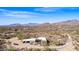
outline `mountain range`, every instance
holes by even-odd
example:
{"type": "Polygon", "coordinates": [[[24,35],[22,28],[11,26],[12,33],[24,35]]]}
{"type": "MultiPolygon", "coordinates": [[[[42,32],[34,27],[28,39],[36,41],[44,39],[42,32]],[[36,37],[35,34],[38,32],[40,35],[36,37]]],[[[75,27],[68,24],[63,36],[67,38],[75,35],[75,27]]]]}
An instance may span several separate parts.
{"type": "Polygon", "coordinates": [[[44,25],[42,26],[54,25],[79,25],[79,20],[73,19],[75,20],[69,20],[60,22],[54,23],[44,23],[40,24],[38,23],[34,23],[22,24],[18,23],[7,25],[2,25],[5,26],[11,26],[9,27],[16,26],[38,26],[42,25],[40,26],[44,25]]]}

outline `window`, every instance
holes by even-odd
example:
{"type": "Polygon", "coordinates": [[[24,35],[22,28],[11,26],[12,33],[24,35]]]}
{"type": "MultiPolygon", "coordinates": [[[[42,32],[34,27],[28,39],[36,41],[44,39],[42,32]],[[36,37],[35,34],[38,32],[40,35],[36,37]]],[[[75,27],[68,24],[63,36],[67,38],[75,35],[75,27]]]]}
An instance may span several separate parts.
{"type": "Polygon", "coordinates": [[[26,43],[30,43],[30,41],[26,41],[26,43]]]}
{"type": "Polygon", "coordinates": [[[25,43],[25,41],[22,42],[25,43]]]}
{"type": "Polygon", "coordinates": [[[30,43],[30,41],[23,41],[23,43],[30,43]]]}
{"type": "Polygon", "coordinates": [[[37,39],[36,38],[35,42],[40,44],[41,42],[41,40],[37,39]]]}

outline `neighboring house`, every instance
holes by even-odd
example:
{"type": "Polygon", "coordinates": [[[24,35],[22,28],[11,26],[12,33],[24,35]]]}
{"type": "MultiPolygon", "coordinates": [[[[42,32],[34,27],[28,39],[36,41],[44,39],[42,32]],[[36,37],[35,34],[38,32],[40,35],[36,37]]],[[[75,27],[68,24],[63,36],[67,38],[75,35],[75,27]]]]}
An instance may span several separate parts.
{"type": "Polygon", "coordinates": [[[37,45],[46,45],[47,43],[47,41],[45,37],[40,37],[36,38],[24,39],[23,42],[24,44],[37,45]]]}

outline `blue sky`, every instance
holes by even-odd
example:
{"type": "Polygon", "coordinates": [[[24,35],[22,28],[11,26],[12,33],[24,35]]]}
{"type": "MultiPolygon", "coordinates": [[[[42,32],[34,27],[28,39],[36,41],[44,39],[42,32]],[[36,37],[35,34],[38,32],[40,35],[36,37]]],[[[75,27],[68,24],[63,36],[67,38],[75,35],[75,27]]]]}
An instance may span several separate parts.
{"type": "Polygon", "coordinates": [[[77,7],[0,7],[0,25],[7,25],[17,23],[23,24],[30,23],[46,23],[50,22],[51,23],[64,21],[69,20],[75,19],[79,19],[79,8],[77,7]]]}

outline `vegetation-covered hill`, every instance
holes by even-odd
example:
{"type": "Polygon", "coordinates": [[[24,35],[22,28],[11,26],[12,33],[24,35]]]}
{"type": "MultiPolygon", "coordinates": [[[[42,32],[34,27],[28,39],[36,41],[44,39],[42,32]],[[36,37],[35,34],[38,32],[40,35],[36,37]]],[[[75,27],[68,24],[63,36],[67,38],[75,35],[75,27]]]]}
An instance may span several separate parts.
{"type": "MultiPolygon", "coordinates": [[[[61,35],[64,34],[69,34],[72,38],[74,43],[73,43],[75,47],[75,49],[79,50],[79,43],[78,45],[79,41],[79,20],[68,20],[70,21],[65,21],[57,23],[48,23],[38,24],[34,23],[33,25],[33,23],[25,24],[16,24],[12,25],[0,26],[0,38],[3,39],[9,39],[13,37],[17,37],[21,40],[27,38],[40,37],[41,36],[46,37],[49,42],[48,46],[49,45],[54,45],[59,46],[60,45],[64,45],[67,39],[66,36],[61,35]],[[60,39],[62,40],[57,40],[60,39]]],[[[2,45],[1,46],[2,48],[2,45]]]]}

